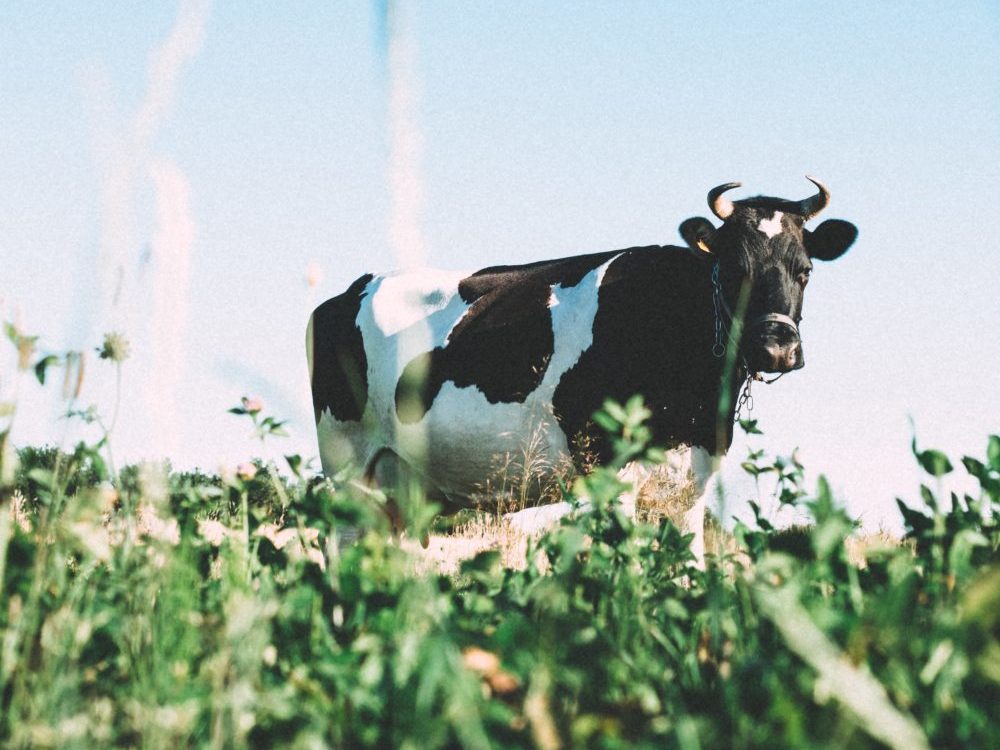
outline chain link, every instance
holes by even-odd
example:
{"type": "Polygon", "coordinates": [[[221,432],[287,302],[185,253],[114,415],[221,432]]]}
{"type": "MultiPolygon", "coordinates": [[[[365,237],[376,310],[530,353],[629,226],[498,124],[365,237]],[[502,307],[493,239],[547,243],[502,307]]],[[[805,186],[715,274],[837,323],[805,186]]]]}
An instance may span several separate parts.
{"type": "MultiPolygon", "coordinates": [[[[715,314],[715,340],[712,351],[715,357],[720,358],[725,354],[727,346],[725,339],[729,336],[725,319],[728,318],[728,323],[732,325],[732,315],[723,297],[721,284],[719,280],[719,263],[714,263],[711,278],[713,289],[713,302],[715,314]]],[[[757,379],[768,384],[774,382],[775,378],[770,381],[765,380],[757,373],[751,371],[744,357],[741,361],[743,371],[747,373],[736,405],[734,416],[734,424],[740,420],[742,409],[746,408],[748,415],[753,411],[754,405],[752,393],[752,382],[757,379]]]]}
{"type": "Polygon", "coordinates": [[[713,300],[715,315],[715,341],[712,352],[715,357],[720,358],[726,353],[726,345],[723,340],[724,336],[723,330],[724,326],[723,319],[723,302],[721,285],[719,281],[719,264],[715,263],[712,270],[711,279],[713,287],[713,300]]]}
{"type": "Polygon", "coordinates": [[[752,382],[756,379],[754,373],[748,373],[740,394],[736,407],[734,415],[734,424],[739,422],[741,418],[741,412],[746,405],[748,416],[753,412],[754,404],[751,389],[752,382]]]}

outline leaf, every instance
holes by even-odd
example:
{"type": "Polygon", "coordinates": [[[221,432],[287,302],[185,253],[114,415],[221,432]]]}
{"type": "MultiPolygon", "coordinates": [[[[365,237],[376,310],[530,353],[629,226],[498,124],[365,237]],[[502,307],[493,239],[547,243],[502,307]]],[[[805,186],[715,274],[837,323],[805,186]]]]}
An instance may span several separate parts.
{"type": "Polygon", "coordinates": [[[53,486],[54,478],[53,472],[49,470],[40,468],[34,468],[28,471],[28,478],[30,479],[44,489],[51,490],[53,486]]]}
{"type": "Polygon", "coordinates": [[[593,418],[596,424],[609,433],[614,433],[618,431],[619,425],[606,411],[598,411],[594,413],[593,418]]]}
{"type": "Polygon", "coordinates": [[[1000,436],[996,435],[991,435],[988,440],[987,453],[987,458],[991,469],[995,471],[1000,471],[1000,436]]]}
{"type": "Polygon", "coordinates": [[[284,457],[290,469],[296,476],[301,478],[301,469],[303,461],[301,456],[297,454],[290,455],[285,455],[284,457]]]}
{"type": "Polygon", "coordinates": [[[901,500],[897,498],[896,501],[910,535],[919,537],[932,528],[933,524],[932,519],[920,512],[910,508],[901,500]]]}
{"type": "Polygon", "coordinates": [[[739,424],[746,434],[764,434],[758,427],[758,420],[754,419],[740,419],[739,424]]]}
{"type": "Polygon", "coordinates": [[[977,459],[967,456],[962,458],[962,462],[968,473],[975,478],[981,481],[987,476],[987,470],[985,465],[977,459]]]}
{"type": "Polygon", "coordinates": [[[619,423],[625,423],[627,420],[627,414],[624,408],[618,403],[609,399],[604,402],[603,407],[604,411],[606,412],[619,423]]]}
{"type": "Polygon", "coordinates": [[[943,452],[932,449],[921,451],[917,448],[916,438],[914,437],[911,443],[911,448],[916,459],[923,469],[933,476],[940,477],[952,471],[953,467],[949,459],[943,452]]]}
{"type": "Polygon", "coordinates": [[[920,493],[922,498],[927,506],[936,512],[939,506],[936,497],[929,487],[921,483],[920,488],[920,493]]]}
{"type": "Polygon", "coordinates": [[[47,368],[58,363],[59,359],[56,355],[47,355],[38,361],[34,369],[36,377],[40,383],[44,386],[47,368]]]}

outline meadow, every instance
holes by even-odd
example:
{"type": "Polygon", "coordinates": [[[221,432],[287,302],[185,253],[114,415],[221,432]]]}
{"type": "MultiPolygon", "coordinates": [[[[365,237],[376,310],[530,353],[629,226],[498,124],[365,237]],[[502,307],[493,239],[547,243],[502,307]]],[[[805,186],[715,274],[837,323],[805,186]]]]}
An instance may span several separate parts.
{"type": "MultiPolygon", "coordinates": [[[[99,439],[74,445],[16,446],[17,400],[0,402],[0,734],[4,747],[409,748],[861,748],[1000,747],[1000,515],[1000,436],[988,436],[984,456],[955,459],[912,442],[912,454],[927,479],[899,502],[907,536],[858,548],[857,523],[844,512],[823,478],[809,488],[797,458],[751,453],[743,464],[750,474],[775,478],[777,502],[808,513],[809,525],[781,530],[755,505],[755,524],[736,523],[730,535],[717,534],[705,571],[693,567],[688,543],[667,516],[622,514],[616,470],[633,456],[657,457],[644,426],[643,404],[608,405],[598,420],[617,436],[618,459],[563,488],[568,500],[586,493],[592,507],[512,549],[486,548],[445,568],[391,537],[376,494],[360,501],[349,472],[324,479],[298,454],[276,462],[251,458],[230,472],[173,471],[168,465],[115,466],[113,421],[77,404],[84,358],[78,353],[42,354],[35,338],[6,325],[17,369],[3,379],[36,378],[48,387],[62,387],[68,417],[96,425],[99,439]],[[978,491],[961,497],[944,491],[941,477],[964,471],[977,481],[978,491]],[[338,548],[335,532],[348,525],[370,529],[357,543],[338,548]]],[[[245,398],[222,418],[241,419],[268,445],[280,440],[285,424],[255,398],[245,398]]],[[[460,536],[434,517],[434,508],[415,500],[405,508],[412,535],[460,536]]],[[[90,368],[119,377],[128,342],[109,335],[90,368]]]]}

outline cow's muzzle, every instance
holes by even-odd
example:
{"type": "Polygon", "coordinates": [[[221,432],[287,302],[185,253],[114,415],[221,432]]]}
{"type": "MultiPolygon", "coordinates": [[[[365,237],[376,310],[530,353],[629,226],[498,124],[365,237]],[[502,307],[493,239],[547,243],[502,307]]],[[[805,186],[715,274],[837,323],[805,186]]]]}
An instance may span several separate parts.
{"type": "Polygon", "coordinates": [[[748,364],[751,370],[755,371],[784,373],[804,367],[804,358],[797,323],[789,316],[778,313],[768,313],[755,318],[751,323],[749,330],[749,350],[747,354],[748,364]]]}

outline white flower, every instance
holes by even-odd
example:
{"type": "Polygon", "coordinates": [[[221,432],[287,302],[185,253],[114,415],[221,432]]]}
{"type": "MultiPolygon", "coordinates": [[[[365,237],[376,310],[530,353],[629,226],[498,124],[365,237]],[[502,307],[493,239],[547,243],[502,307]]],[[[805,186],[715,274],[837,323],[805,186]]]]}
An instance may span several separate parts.
{"type": "Polygon", "coordinates": [[[201,537],[214,546],[219,547],[227,536],[231,536],[233,533],[230,529],[220,522],[215,520],[207,519],[198,522],[198,532],[201,537]]]}
{"type": "Polygon", "coordinates": [[[237,476],[245,481],[253,480],[257,473],[257,468],[251,463],[245,462],[239,464],[236,469],[237,476]]]}
{"type": "Polygon", "coordinates": [[[176,546],[180,540],[180,534],[177,520],[172,518],[168,520],[161,519],[150,506],[144,504],[138,508],[138,523],[140,532],[156,540],[176,546]]]}

